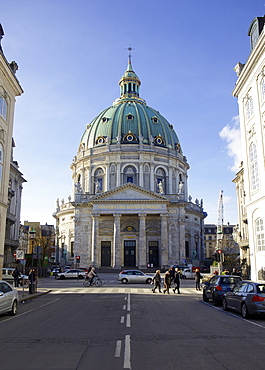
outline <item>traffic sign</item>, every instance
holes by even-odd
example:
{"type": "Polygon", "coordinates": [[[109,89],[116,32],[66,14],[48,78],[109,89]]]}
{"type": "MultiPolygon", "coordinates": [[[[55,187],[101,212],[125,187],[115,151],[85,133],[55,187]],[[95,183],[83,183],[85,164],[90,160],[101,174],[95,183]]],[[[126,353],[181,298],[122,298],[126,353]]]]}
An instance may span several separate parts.
{"type": "Polygon", "coordinates": [[[24,251],[22,250],[16,250],[16,259],[21,260],[25,258],[24,253],[24,251]]]}

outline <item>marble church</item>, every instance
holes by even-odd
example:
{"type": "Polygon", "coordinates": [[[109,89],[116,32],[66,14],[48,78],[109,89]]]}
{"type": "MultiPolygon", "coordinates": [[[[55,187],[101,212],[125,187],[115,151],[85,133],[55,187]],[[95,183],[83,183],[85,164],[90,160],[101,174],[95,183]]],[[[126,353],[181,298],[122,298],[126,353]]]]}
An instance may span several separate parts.
{"type": "Polygon", "coordinates": [[[189,166],[174,128],[158,111],[148,106],[145,100],[140,97],[140,80],[133,69],[130,53],[127,69],[119,81],[120,95],[111,106],[105,109],[86,126],[71,166],[73,186],[72,194],[67,201],[58,199],[54,215],[57,228],[58,260],[62,265],[74,263],[78,255],[82,266],[93,265],[97,267],[107,267],[111,268],[132,267],[144,268],[148,266],[166,267],[174,264],[193,263],[197,265],[204,258],[203,221],[206,215],[203,209],[203,202],[197,199],[193,202],[188,193],[188,172],[189,166]]]}

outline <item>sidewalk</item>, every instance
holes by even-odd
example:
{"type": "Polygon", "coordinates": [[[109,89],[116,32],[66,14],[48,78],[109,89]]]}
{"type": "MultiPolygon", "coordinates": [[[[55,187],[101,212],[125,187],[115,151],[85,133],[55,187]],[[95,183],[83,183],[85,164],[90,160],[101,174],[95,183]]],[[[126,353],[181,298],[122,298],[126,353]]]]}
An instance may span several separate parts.
{"type": "Polygon", "coordinates": [[[40,296],[48,293],[52,290],[49,289],[41,288],[39,288],[36,290],[38,291],[32,294],[29,293],[29,288],[24,288],[24,293],[22,287],[17,287],[19,288],[16,288],[18,292],[19,302],[20,303],[24,301],[30,300],[34,298],[36,298],[40,296]]]}

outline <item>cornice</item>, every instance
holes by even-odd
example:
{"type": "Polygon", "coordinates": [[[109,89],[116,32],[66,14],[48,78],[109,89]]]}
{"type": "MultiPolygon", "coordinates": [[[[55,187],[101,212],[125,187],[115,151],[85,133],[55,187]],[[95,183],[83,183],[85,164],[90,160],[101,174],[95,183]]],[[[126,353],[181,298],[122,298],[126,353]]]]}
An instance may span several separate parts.
{"type": "Polygon", "coordinates": [[[232,96],[238,97],[239,94],[247,79],[248,79],[257,63],[258,63],[261,57],[264,53],[265,41],[265,37],[264,28],[263,28],[258,41],[256,45],[252,51],[245,65],[236,82],[236,85],[232,92],[232,96]]]}

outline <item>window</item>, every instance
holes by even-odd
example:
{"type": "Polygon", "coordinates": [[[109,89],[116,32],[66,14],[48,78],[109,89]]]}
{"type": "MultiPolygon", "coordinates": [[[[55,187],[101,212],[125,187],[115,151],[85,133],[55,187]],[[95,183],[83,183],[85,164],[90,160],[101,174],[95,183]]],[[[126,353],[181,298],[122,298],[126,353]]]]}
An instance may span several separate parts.
{"type": "Polygon", "coordinates": [[[253,101],[252,97],[249,97],[246,102],[245,104],[246,114],[246,118],[249,119],[250,119],[253,114],[254,114],[253,101]]]}
{"type": "Polygon", "coordinates": [[[253,143],[250,145],[249,152],[250,170],[250,175],[251,187],[252,191],[257,190],[259,187],[259,174],[258,167],[257,152],[256,145],[257,144],[253,143]]]}
{"type": "Polygon", "coordinates": [[[256,231],[257,249],[259,251],[265,251],[265,245],[264,230],[264,226],[263,219],[259,218],[256,222],[255,224],[256,228],[255,227],[256,231]]]}
{"type": "Polygon", "coordinates": [[[5,99],[2,97],[0,97],[0,114],[5,120],[6,118],[7,108],[7,104],[5,99]]]}

